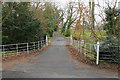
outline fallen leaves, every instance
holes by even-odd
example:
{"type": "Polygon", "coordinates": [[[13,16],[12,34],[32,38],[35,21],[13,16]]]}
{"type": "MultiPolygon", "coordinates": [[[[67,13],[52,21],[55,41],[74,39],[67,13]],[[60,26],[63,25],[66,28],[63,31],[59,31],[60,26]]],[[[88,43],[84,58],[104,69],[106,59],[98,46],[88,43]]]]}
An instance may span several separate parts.
{"type": "Polygon", "coordinates": [[[50,44],[49,46],[47,46],[35,52],[32,52],[28,54],[29,53],[24,53],[20,55],[15,55],[9,56],[5,58],[3,58],[2,63],[2,69],[3,71],[8,70],[14,68],[16,64],[20,64],[29,63],[39,63],[39,61],[37,61],[37,57],[34,56],[44,51],[49,48],[50,44]],[[31,59],[31,61],[28,60],[31,59]]]}
{"type": "Polygon", "coordinates": [[[96,65],[94,60],[90,60],[90,59],[84,56],[85,55],[81,53],[76,49],[74,48],[70,45],[66,45],[66,49],[67,49],[70,55],[70,59],[71,58],[70,62],[72,62],[72,60],[76,60],[78,65],[79,63],[81,67],[81,63],[88,64],[86,65],[92,66],[90,67],[100,71],[100,70],[103,71],[101,70],[106,69],[107,71],[114,72],[116,74],[118,74],[118,69],[120,66],[118,66],[118,64],[109,63],[105,65],[104,64],[100,62],[100,64],[98,65],[96,65]]]}

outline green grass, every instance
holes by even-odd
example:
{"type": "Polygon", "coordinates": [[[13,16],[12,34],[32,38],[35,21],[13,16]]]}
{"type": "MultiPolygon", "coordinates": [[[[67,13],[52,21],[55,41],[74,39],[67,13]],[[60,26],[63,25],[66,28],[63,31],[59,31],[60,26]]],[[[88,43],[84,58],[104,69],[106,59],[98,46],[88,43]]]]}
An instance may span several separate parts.
{"type": "MultiPolygon", "coordinates": [[[[92,38],[91,37],[91,32],[87,30],[84,31],[84,35],[83,36],[83,31],[77,30],[77,32],[76,30],[74,34],[74,30],[70,30],[73,37],[77,38],[75,39],[80,39],[78,38],[86,40],[86,42],[92,43],[96,41],[92,38]],[[76,37],[75,35],[76,32],[76,37]]],[[[97,36],[98,37],[105,38],[106,36],[106,31],[95,31],[95,33],[97,36]]]]}
{"type": "Polygon", "coordinates": [[[5,55],[3,54],[8,55],[9,55],[14,53],[14,51],[3,51],[5,52],[1,51],[0,52],[0,56],[5,55]]]}
{"type": "Polygon", "coordinates": [[[60,33],[61,33],[61,28],[58,28],[57,32],[60,33]]]}
{"type": "MultiPolygon", "coordinates": [[[[91,32],[89,30],[85,30],[84,32],[84,36],[83,33],[83,31],[79,30],[73,31],[75,30],[71,29],[70,30],[71,35],[75,38],[73,39],[80,39],[78,38],[83,39],[88,43],[95,43],[96,42],[95,38],[91,37],[91,32]],[[75,35],[76,32],[76,37],[75,35]],[[74,32],[75,32],[75,33],[74,34],[74,32]]],[[[104,39],[102,38],[106,38],[106,31],[102,30],[101,31],[97,30],[96,29],[95,33],[97,36],[98,37],[104,39]]],[[[61,28],[60,28],[56,31],[59,33],[61,33],[61,28]]]]}

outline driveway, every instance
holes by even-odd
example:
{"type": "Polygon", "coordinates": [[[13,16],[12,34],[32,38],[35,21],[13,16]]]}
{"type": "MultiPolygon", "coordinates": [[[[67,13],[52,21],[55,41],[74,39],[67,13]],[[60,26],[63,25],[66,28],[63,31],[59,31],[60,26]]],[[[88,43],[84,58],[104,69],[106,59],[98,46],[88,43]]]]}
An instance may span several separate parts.
{"type": "Polygon", "coordinates": [[[68,42],[64,39],[65,38],[56,33],[53,34],[55,34],[55,38],[50,48],[49,48],[45,51],[38,54],[34,56],[35,57],[28,60],[32,62],[31,63],[17,64],[15,65],[13,69],[5,71],[3,71],[3,73],[2,77],[5,78],[116,78],[117,76],[111,72],[107,72],[107,70],[99,70],[95,69],[88,65],[81,63],[78,65],[76,61],[72,60],[71,62],[71,59],[65,47],[65,46],[67,43],[68,42]]]}

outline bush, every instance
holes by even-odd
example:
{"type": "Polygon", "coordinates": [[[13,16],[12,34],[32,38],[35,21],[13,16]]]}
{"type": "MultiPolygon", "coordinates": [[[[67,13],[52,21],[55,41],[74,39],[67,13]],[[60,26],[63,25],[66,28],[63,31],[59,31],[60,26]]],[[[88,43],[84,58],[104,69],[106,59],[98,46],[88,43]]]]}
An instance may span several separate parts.
{"type": "MultiPolygon", "coordinates": [[[[118,41],[116,37],[111,35],[107,36],[107,37],[103,44],[101,44],[100,49],[101,54],[106,54],[111,56],[110,60],[112,60],[109,62],[115,61],[113,62],[118,62],[119,56],[119,51],[118,53],[119,50],[118,41]]],[[[109,57],[108,56],[108,58],[109,58],[109,57]]]]}
{"type": "Polygon", "coordinates": [[[68,29],[66,29],[65,34],[66,37],[68,37],[72,34],[70,34],[70,30],[68,29]]]}
{"type": "Polygon", "coordinates": [[[54,30],[52,29],[51,28],[48,32],[49,36],[52,37],[53,37],[53,34],[54,30]]]}

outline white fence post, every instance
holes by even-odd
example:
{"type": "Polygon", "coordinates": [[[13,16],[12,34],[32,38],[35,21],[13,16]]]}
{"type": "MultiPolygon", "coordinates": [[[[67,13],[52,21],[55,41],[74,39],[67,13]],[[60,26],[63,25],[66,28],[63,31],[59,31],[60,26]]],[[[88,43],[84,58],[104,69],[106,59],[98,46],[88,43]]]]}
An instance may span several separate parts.
{"type": "Polygon", "coordinates": [[[74,44],[73,43],[72,35],[70,35],[70,45],[74,44]]]}
{"type": "Polygon", "coordinates": [[[40,49],[39,44],[39,40],[38,43],[38,51],[40,49]]]}
{"type": "Polygon", "coordinates": [[[3,57],[5,57],[5,53],[4,46],[3,44],[3,57]]]}
{"type": "Polygon", "coordinates": [[[29,44],[27,42],[27,53],[29,53],[29,44]]]}
{"type": "Polygon", "coordinates": [[[84,43],[84,55],[86,55],[86,43],[84,43]]]}
{"type": "Polygon", "coordinates": [[[97,53],[96,64],[99,64],[99,42],[97,42],[97,53]]]}
{"type": "Polygon", "coordinates": [[[35,41],[34,43],[34,52],[35,50],[35,41]]]}
{"type": "Polygon", "coordinates": [[[16,44],[16,48],[17,54],[18,56],[18,44],[16,44]]]}
{"type": "Polygon", "coordinates": [[[81,47],[82,50],[83,55],[84,53],[84,40],[81,40],[82,48],[81,47]]]}
{"type": "Polygon", "coordinates": [[[46,34],[46,44],[48,47],[48,38],[46,34]]]}

